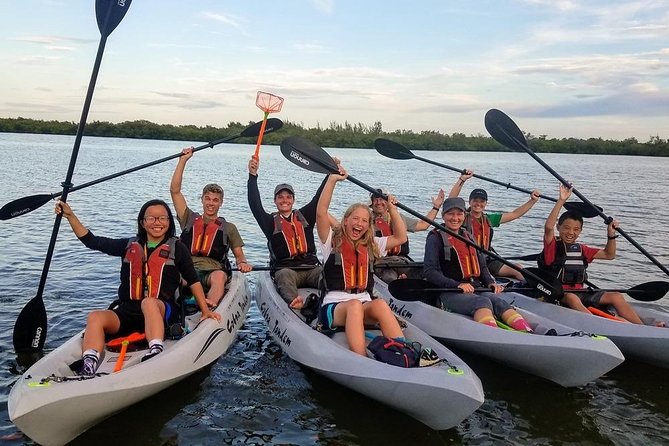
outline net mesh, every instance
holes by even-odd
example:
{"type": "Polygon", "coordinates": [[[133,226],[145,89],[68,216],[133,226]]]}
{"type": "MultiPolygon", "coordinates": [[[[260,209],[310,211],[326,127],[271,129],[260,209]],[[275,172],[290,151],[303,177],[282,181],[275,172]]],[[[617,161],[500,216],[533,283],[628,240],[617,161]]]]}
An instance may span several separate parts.
{"type": "Polygon", "coordinates": [[[257,107],[267,113],[272,113],[279,112],[282,107],[284,99],[281,97],[266,92],[258,91],[257,95],[256,102],[257,107]]]}

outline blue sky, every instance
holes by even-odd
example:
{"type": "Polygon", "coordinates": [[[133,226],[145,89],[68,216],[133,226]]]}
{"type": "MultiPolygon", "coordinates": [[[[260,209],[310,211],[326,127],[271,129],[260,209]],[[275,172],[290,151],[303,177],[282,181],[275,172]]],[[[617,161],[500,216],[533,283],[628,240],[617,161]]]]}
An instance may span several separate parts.
{"type": "MultiPolygon", "coordinates": [[[[263,114],[254,104],[258,89],[284,97],[283,110],[274,116],[310,127],[345,121],[370,125],[381,120],[384,129],[434,130],[445,133],[486,134],[482,119],[489,108],[499,108],[511,116],[522,129],[535,135],[647,139],[651,136],[669,139],[669,1],[542,0],[426,1],[328,0],[245,1],[205,0],[134,0],[125,18],[108,40],[88,120],[120,121],[142,119],[160,123],[225,126],[230,121],[260,120],[263,114]]],[[[94,0],[0,0],[0,80],[0,116],[78,121],[100,37],[95,18],[94,0]]]]}

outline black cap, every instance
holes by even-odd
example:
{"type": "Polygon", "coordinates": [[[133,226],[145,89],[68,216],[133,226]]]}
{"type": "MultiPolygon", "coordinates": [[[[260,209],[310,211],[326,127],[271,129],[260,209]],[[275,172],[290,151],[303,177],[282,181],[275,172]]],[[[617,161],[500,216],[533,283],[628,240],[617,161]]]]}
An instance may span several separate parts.
{"type": "Polygon", "coordinates": [[[294,191],[293,187],[289,184],[285,183],[281,183],[276,186],[274,192],[274,194],[275,198],[277,194],[282,191],[285,190],[289,192],[294,196],[294,191]]]}
{"type": "Polygon", "coordinates": [[[469,198],[470,201],[475,198],[479,198],[487,201],[488,197],[487,192],[483,189],[478,188],[471,191],[469,198]]]}
{"type": "Polygon", "coordinates": [[[452,209],[455,208],[461,209],[462,211],[466,211],[466,205],[463,199],[459,197],[448,197],[443,203],[442,211],[442,215],[452,209]]]}

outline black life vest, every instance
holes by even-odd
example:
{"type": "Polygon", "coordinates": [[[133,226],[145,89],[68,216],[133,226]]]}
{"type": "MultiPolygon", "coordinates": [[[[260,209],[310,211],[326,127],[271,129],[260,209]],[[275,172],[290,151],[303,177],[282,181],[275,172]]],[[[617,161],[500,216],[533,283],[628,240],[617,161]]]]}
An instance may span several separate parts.
{"type": "MultiPolygon", "coordinates": [[[[392,228],[391,224],[382,216],[374,217],[373,225],[374,225],[375,236],[380,237],[385,237],[393,235],[392,228]]],[[[408,240],[405,243],[392,249],[387,251],[387,256],[402,256],[407,257],[409,254],[409,245],[408,240]]]]}
{"type": "Polygon", "coordinates": [[[268,246],[270,253],[271,263],[283,266],[288,266],[292,263],[301,264],[318,264],[313,236],[313,228],[299,210],[293,210],[289,219],[278,213],[273,213],[274,225],[273,233],[268,242],[268,246]]]}
{"type": "Polygon", "coordinates": [[[488,217],[485,213],[482,214],[482,218],[480,220],[473,217],[471,212],[466,212],[463,227],[473,235],[473,241],[478,245],[487,250],[490,250],[491,243],[494,233],[492,226],[488,217]]]}
{"type": "Polygon", "coordinates": [[[555,277],[559,279],[563,284],[568,285],[583,284],[587,279],[587,270],[588,264],[582,249],[582,245],[578,243],[568,244],[556,237],[555,258],[552,264],[546,265],[543,250],[537,260],[539,268],[549,272],[555,277]]]}
{"type": "Polygon", "coordinates": [[[369,247],[363,245],[359,245],[355,249],[352,243],[345,236],[338,253],[333,249],[329,256],[325,261],[323,268],[324,283],[326,291],[345,291],[353,293],[369,292],[371,297],[374,286],[374,279],[373,256],[369,247]]]}
{"type": "MultiPolygon", "coordinates": [[[[441,238],[444,248],[444,262],[442,265],[442,270],[447,276],[457,280],[469,281],[474,280],[479,280],[481,273],[479,258],[477,250],[473,247],[446,232],[435,229],[431,232],[437,233],[441,238]],[[452,260],[452,253],[456,253],[457,263],[452,260]],[[454,274],[454,269],[457,269],[458,274],[454,274]]],[[[469,240],[474,241],[472,235],[467,231],[461,228],[458,233],[469,240]]]]}
{"type": "Polygon", "coordinates": [[[216,217],[216,219],[205,224],[204,219],[199,213],[193,212],[188,219],[181,234],[181,241],[187,246],[190,251],[191,255],[199,257],[209,257],[220,262],[225,265],[228,261],[228,237],[225,230],[227,223],[223,217],[216,217]]]}
{"type": "Polygon", "coordinates": [[[129,300],[140,300],[144,298],[159,298],[163,300],[172,300],[179,283],[179,274],[175,267],[176,237],[170,237],[166,242],[156,247],[148,257],[146,246],[139,243],[137,238],[129,239],[124,257],[122,270],[127,274],[129,286],[129,300]]]}

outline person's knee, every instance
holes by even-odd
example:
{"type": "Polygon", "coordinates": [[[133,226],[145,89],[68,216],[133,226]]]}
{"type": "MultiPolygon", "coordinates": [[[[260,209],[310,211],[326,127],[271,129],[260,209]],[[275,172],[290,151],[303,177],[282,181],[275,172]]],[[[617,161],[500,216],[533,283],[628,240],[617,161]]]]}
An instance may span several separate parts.
{"type": "Polygon", "coordinates": [[[227,274],[221,270],[213,271],[209,274],[208,280],[209,284],[208,282],[209,287],[224,286],[227,280],[227,274]]]}
{"type": "Polygon", "coordinates": [[[164,311],[164,305],[159,299],[155,298],[144,298],[141,303],[141,309],[144,314],[151,313],[160,312],[164,311]]]}
{"type": "Polygon", "coordinates": [[[623,295],[617,292],[607,292],[602,295],[600,299],[599,303],[603,305],[614,305],[625,304],[626,302],[623,295]]]}

